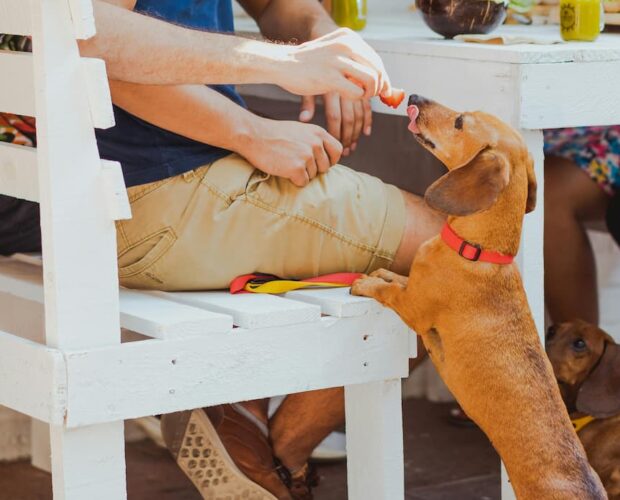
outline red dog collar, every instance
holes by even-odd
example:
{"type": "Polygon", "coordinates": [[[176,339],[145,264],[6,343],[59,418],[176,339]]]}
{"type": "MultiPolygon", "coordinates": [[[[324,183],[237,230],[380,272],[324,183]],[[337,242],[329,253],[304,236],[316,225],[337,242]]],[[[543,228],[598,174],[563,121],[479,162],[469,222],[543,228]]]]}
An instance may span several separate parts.
{"type": "Polygon", "coordinates": [[[506,255],[498,252],[485,250],[478,245],[469,242],[459,237],[450,226],[447,222],[443,228],[441,233],[441,237],[445,243],[462,257],[470,261],[480,261],[490,263],[506,265],[513,263],[514,256],[510,255],[506,255]]]}

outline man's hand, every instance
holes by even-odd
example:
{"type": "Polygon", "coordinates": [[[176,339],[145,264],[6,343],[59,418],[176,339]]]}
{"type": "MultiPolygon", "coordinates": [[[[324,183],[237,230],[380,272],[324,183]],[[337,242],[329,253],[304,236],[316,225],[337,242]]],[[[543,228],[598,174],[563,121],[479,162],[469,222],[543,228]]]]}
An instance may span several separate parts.
{"type": "Polygon", "coordinates": [[[332,92],[338,93],[343,98],[353,100],[367,99],[377,95],[391,95],[390,81],[380,58],[376,53],[361,37],[351,30],[342,28],[324,36],[297,46],[277,46],[280,52],[276,57],[276,83],[286,90],[301,96],[322,95],[332,92]]]}
{"type": "Polygon", "coordinates": [[[253,165],[260,170],[275,176],[287,178],[297,186],[302,187],[306,185],[320,173],[324,173],[340,159],[342,152],[342,145],[324,129],[318,126],[291,121],[278,121],[256,117],[249,132],[235,149],[253,165]]]}
{"type": "MultiPolygon", "coordinates": [[[[342,98],[336,93],[330,93],[323,96],[328,132],[342,143],[343,149],[343,155],[347,156],[357,148],[357,144],[362,133],[367,136],[371,135],[372,127],[372,111],[369,99],[353,100],[342,98]]],[[[315,115],[316,101],[314,97],[302,97],[302,107],[299,119],[303,122],[310,122],[315,115]]]]}

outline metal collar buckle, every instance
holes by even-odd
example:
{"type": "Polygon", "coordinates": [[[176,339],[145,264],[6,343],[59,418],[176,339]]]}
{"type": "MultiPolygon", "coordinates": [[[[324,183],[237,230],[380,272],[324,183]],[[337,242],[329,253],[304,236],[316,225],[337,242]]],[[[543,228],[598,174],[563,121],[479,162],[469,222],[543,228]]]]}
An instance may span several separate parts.
{"type": "Polygon", "coordinates": [[[482,249],[479,245],[471,243],[467,241],[463,241],[460,246],[458,253],[460,256],[470,261],[474,262],[478,261],[482,253],[482,249]],[[475,253],[474,253],[473,257],[468,256],[464,254],[465,250],[469,247],[475,249],[475,253]]]}

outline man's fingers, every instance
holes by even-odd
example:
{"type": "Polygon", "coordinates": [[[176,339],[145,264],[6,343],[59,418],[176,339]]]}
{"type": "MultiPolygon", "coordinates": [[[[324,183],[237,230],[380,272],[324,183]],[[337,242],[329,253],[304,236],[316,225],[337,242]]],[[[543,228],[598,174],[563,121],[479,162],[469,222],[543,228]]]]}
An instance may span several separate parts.
{"type": "Polygon", "coordinates": [[[391,83],[389,78],[386,73],[383,80],[383,84],[379,92],[379,95],[391,95],[392,93],[392,88],[391,83]]]}
{"type": "Polygon", "coordinates": [[[361,135],[364,124],[364,112],[363,103],[365,100],[361,101],[357,101],[353,103],[354,107],[354,111],[355,119],[353,131],[352,142],[352,148],[354,151],[357,146],[357,143],[361,135]]]}
{"type": "Polygon", "coordinates": [[[364,115],[364,120],[363,131],[366,136],[370,136],[372,132],[372,119],[373,121],[372,110],[370,100],[363,100],[362,103],[364,115]]]}
{"type": "Polygon", "coordinates": [[[342,120],[340,103],[341,97],[336,93],[329,93],[324,96],[325,114],[326,115],[327,131],[334,137],[339,140],[341,139],[341,124],[342,120]]]}
{"type": "Polygon", "coordinates": [[[336,165],[340,159],[342,155],[343,151],[343,147],[341,143],[330,134],[324,134],[323,143],[324,149],[328,156],[330,166],[336,165]]]}
{"type": "Polygon", "coordinates": [[[330,160],[327,153],[324,148],[324,146],[322,143],[316,147],[315,146],[314,155],[315,165],[317,169],[317,173],[325,173],[331,167],[330,160]]]}
{"type": "Polygon", "coordinates": [[[312,96],[302,96],[301,111],[299,116],[299,120],[306,123],[311,121],[315,115],[316,105],[315,98],[312,96]]]}
{"type": "Polygon", "coordinates": [[[355,83],[345,76],[343,76],[340,81],[334,83],[334,91],[338,93],[343,97],[353,100],[357,100],[363,98],[365,94],[365,90],[359,83],[355,83]]]}
{"type": "Polygon", "coordinates": [[[345,149],[344,153],[345,157],[349,153],[348,149],[351,146],[355,124],[354,102],[343,98],[341,101],[342,118],[341,137],[341,141],[345,149]]]}
{"type": "Polygon", "coordinates": [[[343,71],[346,76],[363,88],[363,95],[359,97],[369,98],[379,94],[378,81],[378,73],[373,69],[350,59],[341,58],[341,62],[343,63],[343,71]]]}
{"type": "Polygon", "coordinates": [[[295,185],[299,187],[305,187],[310,181],[309,175],[306,169],[299,169],[290,177],[290,181],[295,185]]]}
{"type": "Polygon", "coordinates": [[[317,166],[316,159],[316,151],[313,150],[313,157],[309,159],[306,163],[306,169],[308,176],[310,180],[316,177],[319,171],[318,164],[317,166]]]}

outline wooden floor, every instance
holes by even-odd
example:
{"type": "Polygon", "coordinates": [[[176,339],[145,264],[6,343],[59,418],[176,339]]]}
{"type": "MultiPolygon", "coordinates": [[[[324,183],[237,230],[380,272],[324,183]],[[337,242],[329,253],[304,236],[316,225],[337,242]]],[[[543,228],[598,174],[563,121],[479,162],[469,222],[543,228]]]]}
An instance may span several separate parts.
{"type": "MultiPolygon", "coordinates": [[[[476,429],[455,427],[445,422],[450,405],[429,403],[422,400],[409,400],[404,403],[406,428],[405,435],[406,500],[500,500],[499,459],[482,433],[476,429]]],[[[128,445],[127,456],[129,500],[201,500],[199,496],[166,453],[149,442],[145,441],[128,445]]],[[[0,464],[0,500],[51,500],[51,483],[49,475],[34,469],[26,462],[0,464]]],[[[321,484],[316,491],[315,500],[346,500],[346,468],[345,464],[320,465],[321,484]]]]}

